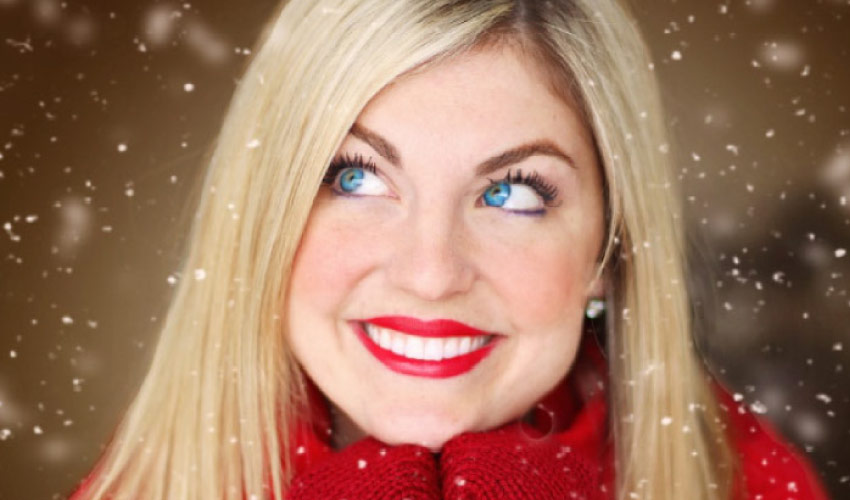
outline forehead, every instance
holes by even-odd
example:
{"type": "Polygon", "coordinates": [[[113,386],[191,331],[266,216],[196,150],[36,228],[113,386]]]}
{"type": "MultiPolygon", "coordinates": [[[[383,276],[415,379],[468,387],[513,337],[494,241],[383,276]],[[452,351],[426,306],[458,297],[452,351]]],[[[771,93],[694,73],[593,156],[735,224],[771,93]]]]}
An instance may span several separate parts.
{"type": "Polygon", "coordinates": [[[402,76],[382,90],[366,107],[360,117],[360,122],[379,131],[390,139],[418,137],[416,142],[432,144],[434,140],[454,149],[462,145],[471,148],[503,149],[506,144],[515,144],[547,137],[570,150],[568,143],[590,143],[590,133],[581,120],[581,114],[574,103],[563,95],[556,95],[551,84],[551,75],[533,58],[512,44],[500,44],[471,50],[402,76]]]}

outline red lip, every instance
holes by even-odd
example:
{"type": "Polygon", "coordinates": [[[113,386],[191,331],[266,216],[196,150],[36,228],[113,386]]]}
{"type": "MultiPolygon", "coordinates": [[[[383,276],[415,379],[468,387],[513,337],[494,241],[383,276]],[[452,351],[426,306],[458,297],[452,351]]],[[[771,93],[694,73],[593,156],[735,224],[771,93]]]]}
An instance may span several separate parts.
{"type": "MultiPolygon", "coordinates": [[[[350,321],[349,323],[360,341],[374,357],[392,371],[402,374],[430,378],[446,378],[456,376],[470,371],[489,354],[502,338],[495,335],[487,345],[469,353],[437,361],[412,359],[394,353],[375,344],[369,337],[365,330],[362,322],[356,321],[350,321]]],[[[478,334],[469,331],[480,332],[465,325],[447,320],[437,320],[441,328],[434,329],[434,322],[424,322],[414,319],[412,325],[430,325],[430,329],[421,329],[416,333],[411,332],[409,328],[405,330],[398,329],[398,331],[424,336],[438,337],[445,336],[469,336],[478,334]],[[448,325],[462,325],[466,330],[445,327],[448,325]]],[[[375,321],[374,324],[381,326],[391,323],[375,321]]],[[[393,325],[400,326],[399,322],[393,325]]]]}
{"type": "Polygon", "coordinates": [[[427,321],[423,321],[413,317],[397,316],[384,316],[360,320],[364,322],[370,323],[377,326],[394,330],[412,335],[427,337],[481,336],[482,335],[491,335],[495,333],[483,331],[462,323],[446,319],[439,319],[427,321]]]}

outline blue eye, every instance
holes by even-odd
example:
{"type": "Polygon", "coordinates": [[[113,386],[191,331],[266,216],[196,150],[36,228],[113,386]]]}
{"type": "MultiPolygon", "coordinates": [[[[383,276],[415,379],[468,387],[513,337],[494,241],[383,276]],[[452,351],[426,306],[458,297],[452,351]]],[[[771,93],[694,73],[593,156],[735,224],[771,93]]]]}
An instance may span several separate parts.
{"type": "Polygon", "coordinates": [[[502,207],[510,196],[511,192],[510,184],[503,182],[497,182],[488,187],[484,194],[484,199],[487,206],[502,207]]]}
{"type": "Polygon", "coordinates": [[[501,208],[513,213],[525,215],[544,215],[547,206],[553,206],[558,192],[557,188],[545,181],[536,173],[525,176],[519,169],[516,174],[509,173],[504,179],[496,181],[491,180],[491,185],[486,188],[482,196],[484,205],[501,208]]]}
{"type": "Polygon", "coordinates": [[[356,168],[348,168],[343,170],[339,177],[340,179],[340,188],[347,193],[353,192],[355,190],[363,183],[364,173],[362,169],[356,168]]]}
{"type": "Polygon", "coordinates": [[[329,185],[336,194],[347,196],[383,196],[388,194],[389,190],[383,180],[378,176],[376,166],[370,161],[365,161],[359,154],[352,157],[346,155],[334,160],[329,167],[323,179],[323,184],[329,185]]]}

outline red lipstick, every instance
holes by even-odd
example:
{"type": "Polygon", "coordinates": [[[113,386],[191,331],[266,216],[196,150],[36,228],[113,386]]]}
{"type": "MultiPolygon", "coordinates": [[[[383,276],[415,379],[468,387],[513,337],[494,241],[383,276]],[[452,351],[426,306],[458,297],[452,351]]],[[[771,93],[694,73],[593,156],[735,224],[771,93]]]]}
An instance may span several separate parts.
{"type": "Polygon", "coordinates": [[[455,321],[442,319],[425,321],[410,317],[396,316],[385,316],[350,322],[354,332],[370,353],[379,361],[390,369],[401,374],[431,378],[447,378],[469,372],[491,352],[501,337],[495,334],[483,331],[455,321]],[[461,337],[478,337],[485,336],[490,338],[490,342],[479,348],[467,353],[439,360],[426,360],[410,358],[381,347],[370,338],[364,327],[365,322],[376,326],[397,331],[405,334],[428,338],[461,337]]]}
{"type": "Polygon", "coordinates": [[[369,318],[362,321],[384,328],[395,330],[407,334],[425,337],[479,336],[483,336],[492,335],[492,333],[480,330],[465,324],[451,320],[445,319],[438,319],[426,321],[411,317],[399,316],[383,316],[381,317],[369,318]]]}

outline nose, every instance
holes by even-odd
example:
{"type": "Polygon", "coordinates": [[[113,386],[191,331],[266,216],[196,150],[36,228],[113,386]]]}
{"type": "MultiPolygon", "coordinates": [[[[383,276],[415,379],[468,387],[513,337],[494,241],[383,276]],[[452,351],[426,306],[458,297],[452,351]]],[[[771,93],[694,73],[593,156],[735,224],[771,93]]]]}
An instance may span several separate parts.
{"type": "Polygon", "coordinates": [[[438,301],[466,291],[470,288],[474,280],[474,270],[469,259],[471,251],[471,241],[458,218],[446,213],[441,214],[431,213],[410,217],[405,225],[399,229],[396,236],[397,242],[387,269],[388,278],[394,286],[427,301],[438,301]]]}

